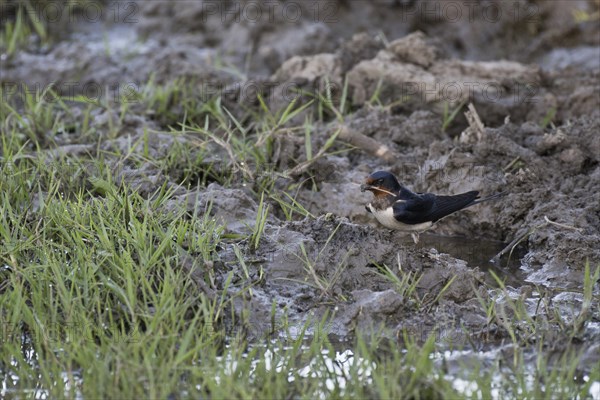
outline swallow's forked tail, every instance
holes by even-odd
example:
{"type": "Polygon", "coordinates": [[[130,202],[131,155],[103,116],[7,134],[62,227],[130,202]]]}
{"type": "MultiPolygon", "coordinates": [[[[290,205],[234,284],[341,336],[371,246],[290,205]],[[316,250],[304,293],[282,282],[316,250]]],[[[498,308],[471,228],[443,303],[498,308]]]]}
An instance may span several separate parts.
{"type": "Polygon", "coordinates": [[[508,194],[508,191],[504,191],[504,192],[497,193],[483,198],[477,199],[472,203],[469,206],[481,203],[486,201],[493,200],[497,199],[504,196],[508,194]]]}

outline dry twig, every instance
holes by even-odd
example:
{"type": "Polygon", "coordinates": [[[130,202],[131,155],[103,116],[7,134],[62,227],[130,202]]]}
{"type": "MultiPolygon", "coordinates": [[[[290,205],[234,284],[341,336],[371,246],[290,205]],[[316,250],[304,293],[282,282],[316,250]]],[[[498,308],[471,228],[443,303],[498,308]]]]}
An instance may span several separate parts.
{"type": "Polygon", "coordinates": [[[474,106],[472,103],[469,103],[467,112],[465,112],[465,116],[470,126],[461,134],[460,141],[463,142],[472,142],[473,137],[474,135],[475,142],[481,141],[485,134],[485,127],[474,106]]]}
{"type": "Polygon", "coordinates": [[[395,163],[397,160],[397,156],[385,145],[381,144],[374,139],[354,130],[346,125],[339,126],[341,130],[338,138],[348,143],[384,160],[389,163],[395,163]]]}

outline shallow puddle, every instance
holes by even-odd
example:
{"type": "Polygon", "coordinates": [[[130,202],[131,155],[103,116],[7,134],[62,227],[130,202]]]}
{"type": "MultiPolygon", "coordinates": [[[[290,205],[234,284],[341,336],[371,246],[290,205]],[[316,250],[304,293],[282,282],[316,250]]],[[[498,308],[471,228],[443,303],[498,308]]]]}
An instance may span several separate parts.
{"type": "Polygon", "coordinates": [[[521,260],[525,255],[527,249],[517,246],[511,255],[505,255],[498,261],[492,260],[497,254],[505,248],[507,244],[500,241],[485,239],[479,239],[463,237],[454,237],[429,234],[425,234],[420,236],[418,248],[434,248],[441,253],[446,253],[456,258],[466,261],[469,267],[473,268],[477,267],[485,273],[485,278],[487,283],[494,286],[498,285],[496,281],[490,272],[495,274],[508,286],[518,287],[523,285],[526,276],[523,270],[520,269],[521,265],[521,260]]]}

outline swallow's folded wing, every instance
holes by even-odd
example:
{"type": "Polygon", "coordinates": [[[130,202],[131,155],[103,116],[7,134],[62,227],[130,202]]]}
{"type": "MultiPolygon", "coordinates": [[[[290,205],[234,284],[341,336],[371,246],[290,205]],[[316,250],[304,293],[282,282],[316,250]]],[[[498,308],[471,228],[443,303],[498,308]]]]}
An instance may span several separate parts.
{"type": "Polygon", "coordinates": [[[434,209],[435,205],[435,195],[431,194],[413,194],[410,198],[397,200],[393,205],[394,215],[395,219],[406,224],[418,224],[429,221],[428,217],[434,209]]]}
{"type": "Polygon", "coordinates": [[[480,192],[474,191],[470,191],[462,194],[451,196],[438,196],[430,193],[424,194],[420,194],[406,200],[400,200],[394,204],[394,217],[399,221],[408,224],[417,224],[430,221],[435,222],[446,216],[473,204],[480,192]]]}

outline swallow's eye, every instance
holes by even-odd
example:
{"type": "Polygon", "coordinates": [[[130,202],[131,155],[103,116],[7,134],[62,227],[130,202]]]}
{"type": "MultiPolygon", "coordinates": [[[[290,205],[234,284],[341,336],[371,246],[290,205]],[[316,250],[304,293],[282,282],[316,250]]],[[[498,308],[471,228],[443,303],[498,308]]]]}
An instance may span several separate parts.
{"type": "Polygon", "coordinates": [[[379,185],[383,184],[383,179],[378,179],[376,183],[379,185]]]}

